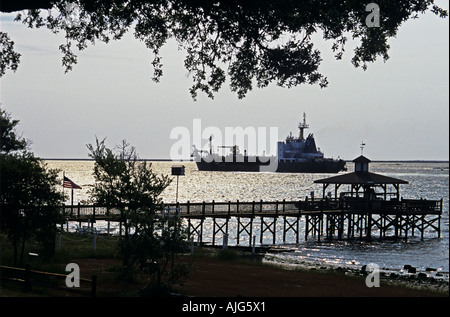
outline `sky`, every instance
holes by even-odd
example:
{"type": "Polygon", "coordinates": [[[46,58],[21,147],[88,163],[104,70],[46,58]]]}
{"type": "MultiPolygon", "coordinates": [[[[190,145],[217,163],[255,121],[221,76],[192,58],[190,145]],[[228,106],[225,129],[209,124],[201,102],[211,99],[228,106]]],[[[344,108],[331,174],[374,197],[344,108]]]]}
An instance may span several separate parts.
{"type": "MultiPolygon", "coordinates": [[[[304,133],[313,133],[317,144],[327,157],[338,157],[351,160],[361,154],[360,143],[365,142],[364,155],[373,160],[449,160],[449,18],[442,19],[429,12],[414,20],[409,20],[400,27],[397,37],[390,39],[389,59],[369,64],[366,71],[354,67],[350,62],[356,42],[348,42],[342,61],[335,60],[331,48],[332,43],[318,38],[315,44],[322,54],[323,61],[319,70],[329,81],[328,87],[302,85],[288,89],[272,85],[263,89],[254,88],[240,101],[226,83],[213,100],[200,93],[196,101],[192,100],[189,91],[192,81],[183,65],[184,52],[178,50],[174,41],[168,42],[162,50],[164,76],[158,84],[152,81],[152,53],[130,33],[121,40],[107,44],[97,43],[78,53],[78,62],[70,73],[64,73],[59,45],[66,43],[62,34],[54,34],[46,29],[30,29],[21,23],[12,21],[14,14],[0,14],[0,27],[15,43],[15,50],[21,54],[21,62],[16,72],[8,71],[1,79],[1,106],[15,119],[21,120],[17,130],[27,139],[32,140],[31,149],[40,158],[88,158],[87,144],[106,138],[106,145],[113,147],[125,140],[135,147],[140,157],[147,159],[168,159],[182,137],[170,136],[176,131],[184,130],[191,134],[186,138],[195,144],[194,129],[206,133],[209,126],[225,133],[226,128],[240,127],[250,129],[266,128],[267,136],[271,127],[276,128],[278,141],[282,141],[291,132],[298,134],[297,126],[305,112],[309,129],[304,133]]],[[[436,1],[436,5],[449,10],[449,1],[436,1]]],[[[206,147],[208,142],[205,136],[200,147],[206,147]]],[[[215,145],[226,144],[224,140],[215,140],[215,145]]]]}

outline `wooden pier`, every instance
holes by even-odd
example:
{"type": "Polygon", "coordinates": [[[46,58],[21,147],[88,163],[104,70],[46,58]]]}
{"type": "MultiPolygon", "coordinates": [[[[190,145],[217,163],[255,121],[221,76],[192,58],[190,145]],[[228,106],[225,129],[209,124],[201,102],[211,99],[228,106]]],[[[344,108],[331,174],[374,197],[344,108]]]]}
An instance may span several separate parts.
{"type": "MultiPolygon", "coordinates": [[[[229,236],[233,238],[238,246],[242,241],[247,241],[249,246],[253,244],[254,237],[259,237],[259,244],[298,243],[303,235],[305,241],[311,238],[320,239],[343,239],[348,238],[373,239],[400,238],[407,240],[409,237],[419,235],[422,240],[430,232],[440,238],[441,230],[441,218],[443,207],[443,200],[405,199],[400,196],[400,185],[409,183],[406,181],[369,172],[370,160],[361,155],[353,161],[355,165],[354,172],[314,181],[323,185],[322,197],[318,199],[311,197],[296,201],[262,201],[240,202],[242,201],[166,203],[159,212],[163,217],[174,216],[181,217],[186,223],[189,239],[214,245],[220,240],[228,240],[229,236]],[[325,192],[330,189],[330,185],[334,185],[334,191],[325,192]],[[342,191],[345,186],[348,191],[342,191]]],[[[120,223],[119,234],[122,234],[122,223],[124,219],[119,209],[94,206],[75,205],[63,207],[64,218],[68,221],[78,221],[80,226],[82,221],[88,221],[92,224],[98,220],[104,220],[108,222],[115,221],[120,223]]]]}
{"type": "MultiPolygon", "coordinates": [[[[301,235],[306,240],[313,238],[318,240],[327,239],[366,238],[370,239],[401,238],[407,241],[408,237],[419,235],[422,240],[428,231],[440,237],[440,226],[442,211],[442,200],[408,200],[404,199],[389,201],[384,201],[374,206],[363,200],[349,204],[346,200],[321,199],[317,200],[291,201],[281,201],[265,202],[261,201],[243,202],[238,201],[230,202],[189,202],[164,204],[164,209],[160,212],[166,217],[174,216],[184,218],[189,237],[195,241],[214,245],[226,235],[232,234],[238,246],[243,242],[248,245],[252,245],[252,236],[259,236],[260,244],[268,240],[269,244],[286,243],[288,235],[292,236],[288,243],[299,243],[301,235]],[[209,236],[210,241],[206,241],[204,231],[207,223],[211,232],[209,236]],[[233,229],[229,224],[233,222],[233,229]]],[[[119,210],[115,208],[109,208],[91,205],[64,206],[64,218],[68,221],[82,222],[93,224],[97,221],[117,222],[121,224],[124,220],[119,210]]],[[[122,234],[122,226],[120,226],[119,234],[122,234]]]]}

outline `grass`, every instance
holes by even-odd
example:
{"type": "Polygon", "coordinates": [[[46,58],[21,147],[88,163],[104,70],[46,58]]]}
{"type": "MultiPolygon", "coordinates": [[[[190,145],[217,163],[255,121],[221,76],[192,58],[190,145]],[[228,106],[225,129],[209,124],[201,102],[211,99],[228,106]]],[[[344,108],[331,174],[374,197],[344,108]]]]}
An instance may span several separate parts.
{"type": "MultiPolygon", "coordinates": [[[[31,270],[62,274],[66,275],[70,273],[65,270],[68,263],[90,260],[104,260],[121,263],[116,248],[119,237],[109,237],[97,236],[95,248],[94,251],[93,235],[82,235],[64,232],[61,236],[59,248],[59,237],[56,238],[56,246],[55,255],[50,259],[46,259],[39,255],[40,251],[39,246],[32,241],[26,241],[23,262],[19,267],[24,267],[29,266],[31,270]],[[37,254],[37,256],[29,254],[37,254]]],[[[65,283],[63,278],[43,277],[35,274],[32,278],[35,285],[42,281],[46,286],[42,287],[33,287],[32,292],[24,292],[23,283],[16,282],[3,279],[1,282],[0,293],[1,296],[57,296],[65,292],[60,290],[65,288],[65,283]]],[[[0,261],[0,265],[9,266],[13,266],[13,255],[12,244],[4,234],[0,232],[0,248],[1,252],[0,261]]],[[[103,278],[112,272],[120,270],[120,264],[115,267],[104,266],[105,270],[101,269],[96,269],[85,272],[81,271],[81,277],[90,279],[93,275],[100,274],[103,278]]]]}

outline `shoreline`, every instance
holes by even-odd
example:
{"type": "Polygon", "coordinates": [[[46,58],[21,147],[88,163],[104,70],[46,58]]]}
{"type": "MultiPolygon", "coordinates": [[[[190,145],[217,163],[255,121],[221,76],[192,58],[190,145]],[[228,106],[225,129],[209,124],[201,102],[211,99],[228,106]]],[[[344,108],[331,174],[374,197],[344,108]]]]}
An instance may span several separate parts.
{"type": "MultiPolygon", "coordinates": [[[[449,276],[448,272],[442,272],[443,277],[437,277],[430,273],[428,274],[422,272],[408,273],[408,269],[400,270],[396,270],[381,268],[379,270],[380,283],[395,286],[401,286],[412,289],[449,293],[449,276]]],[[[364,271],[365,266],[361,266],[361,268],[355,268],[339,266],[335,266],[323,263],[315,263],[303,261],[299,263],[290,263],[287,261],[283,261],[272,254],[263,256],[262,262],[265,263],[288,270],[300,270],[320,272],[337,272],[349,276],[365,278],[368,273],[364,271]]]]}
{"type": "MultiPolygon", "coordinates": [[[[425,280],[409,277],[404,280],[380,273],[380,287],[368,287],[365,282],[366,276],[360,270],[334,269],[327,267],[296,266],[277,263],[265,260],[267,255],[228,250],[213,250],[202,250],[203,255],[191,257],[194,272],[179,285],[180,294],[196,297],[332,297],[448,297],[448,282],[439,282],[435,284],[430,280],[425,280]]],[[[189,256],[184,256],[187,261],[189,256]]]]}
{"type": "MultiPolygon", "coordinates": [[[[424,160],[416,159],[414,160],[372,160],[372,163],[385,163],[389,164],[410,163],[441,163],[446,164],[450,163],[450,160],[424,160]]],[[[195,160],[186,158],[187,159],[180,159],[160,158],[143,158],[137,160],[142,161],[152,162],[150,161],[159,162],[195,162],[195,160]]],[[[90,161],[94,162],[95,160],[91,158],[41,158],[42,160],[47,161],[90,161]]],[[[353,161],[351,160],[345,160],[345,162],[350,163],[353,161]]]]}
{"type": "MultiPolygon", "coordinates": [[[[254,257],[260,257],[261,263],[287,270],[301,270],[311,272],[331,272],[342,273],[350,277],[365,277],[368,273],[365,272],[365,265],[357,265],[351,266],[339,265],[335,265],[327,263],[304,260],[292,259],[277,256],[277,254],[282,254],[292,251],[288,248],[282,248],[267,246],[261,246],[255,247],[255,254],[252,254],[251,247],[237,246],[228,246],[230,251],[239,254],[245,258],[254,257]]],[[[380,282],[392,285],[400,285],[408,288],[440,292],[449,293],[450,273],[432,268],[428,268],[424,271],[420,271],[416,268],[410,265],[404,265],[404,269],[393,269],[381,267],[379,270],[380,282]]],[[[213,246],[205,245],[200,248],[207,250],[212,250],[216,252],[224,251],[221,246],[213,246]]]]}

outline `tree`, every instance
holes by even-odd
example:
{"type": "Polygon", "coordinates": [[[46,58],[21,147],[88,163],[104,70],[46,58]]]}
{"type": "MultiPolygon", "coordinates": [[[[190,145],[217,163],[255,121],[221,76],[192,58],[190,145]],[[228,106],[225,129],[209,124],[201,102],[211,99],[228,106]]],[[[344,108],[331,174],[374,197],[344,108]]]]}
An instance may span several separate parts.
{"type": "Polygon", "coordinates": [[[15,120],[11,118],[11,115],[4,110],[0,108],[0,129],[1,134],[0,153],[3,155],[18,151],[25,151],[27,144],[26,140],[21,137],[17,135],[16,127],[20,120],[15,120]]]}
{"type": "Polygon", "coordinates": [[[147,162],[139,160],[135,149],[124,140],[116,153],[105,146],[104,140],[100,141],[97,138],[95,146],[91,144],[87,145],[89,152],[89,156],[95,160],[94,171],[95,184],[90,192],[95,203],[104,206],[120,209],[125,226],[125,234],[120,243],[120,250],[124,258],[124,268],[131,271],[136,265],[142,272],[150,274],[151,279],[146,290],[152,292],[167,289],[180,272],[184,271],[184,266],[175,266],[173,262],[174,255],[185,250],[186,237],[183,230],[180,217],[166,217],[162,216],[163,206],[159,196],[171,181],[167,176],[155,174],[147,162]]]}
{"type": "Polygon", "coordinates": [[[20,121],[11,119],[11,115],[0,109],[1,148],[0,153],[0,229],[7,233],[12,243],[14,255],[14,264],[22,263],[26,241],[32,238],[40,244],[43,256],[50,257],[54,254],[57,226],[61,218],[60,208],[63,198],[61,193],[57,191],[57,170],[48,170],[44,162],[40,159],[35,157],[27,148],[28,143],[22,138],[17,135],[16,126],[20,121]]]}
{"type": "MultiPolygon", "coordinates": [[[[341,59],[349,36],[361,43],[354,51],[352,62],[355,67],[367,68],[367,64],[380,57],[386,61],[389,57],[388,52],[389,48],[388,39],[396,36],[399,26],[410,18],[417,18],[419,13],[430,11],[441,17],[446,17],[448,13],[434,4],[434,0],[381,0],[376,2],[379,12],[379,24],[367,23],[367,18],[371,13],[366,1],[264,0],[252,1],[234,0],[201,1],[197,0],[49,0],[30,1],[2,0],[0,11],[9,12],[30,9],[26,14],[19,13],[16,18],[30,27],[46,27],[55,33],[64,32],[67,41],[59,47],[63,55],[62,62],[68,72],[78,60],[73,47],[83,50],[97,41],[107,42],[121,39],[125,33],[133,29],[135,38],[144,42],[153,53],[154,80],[158,82],[164,72],[160,50],[171,37],[177,41],[179,48],[186,51],[185,66],[194,81],[189,93],[195,99],[199,91],[212,98],[225,82],[228,74],[230,87],[241,99],[255,86],[262,88],[273,82],[282,87],[291,87],[303,84],[318,84],[321,88],[328,85],[327,78],[318,71],[321,61],[320,51],[315,48],[311,37],[320,31],[324,39],[333,41],[332,49],[337,59],[341,59]],[[47,16],[43,17],[38,9],[47,9],[47,16]]],[[[1,53],[10,58],[2,59],[2,69],[17,68],[19,56],[13,50],[13,43],[8,37],[0,36],[1,53]]]]}

